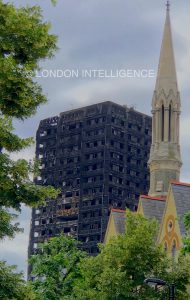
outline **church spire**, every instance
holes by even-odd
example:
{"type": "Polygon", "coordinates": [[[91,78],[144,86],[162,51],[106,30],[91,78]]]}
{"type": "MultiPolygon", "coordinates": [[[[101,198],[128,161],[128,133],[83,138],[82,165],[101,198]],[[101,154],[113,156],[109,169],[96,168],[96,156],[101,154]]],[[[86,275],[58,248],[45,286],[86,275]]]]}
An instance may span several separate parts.
{"type": "Polygon", "coordinates": [[[162,42],[155,89],[152,102],[152,142],[149,162],[148,162],[150,170],[150,186],[149,195],[154,196],[165,196],[167,193],[170,180],[174,180],[179,181],[181,162],[179,139],[179,127],[180,105],[180,95],[178,89],[177,79],[173,46],[170,16],[170,3],[167,1],[166,17],[162,42]]]}
{"type": "Polygon", "coordinates": [[[164,89],[166,91],[164,92],[169,92],[170,89],[174,90],[178,90],[177,83],[177,78],[176,71],[174,54],[172,36],[171,28],[170,15],[170,5],[168,0],[167,3],[166,17],[164,31],[161,49],[158,71],[156,83],[156,90],[164,89]]]}
{"type": "Polygon", "coordinates": [[[166,4],[167,10],[168,11],[170,11],[170,1],[168,0],[166,4]]]}

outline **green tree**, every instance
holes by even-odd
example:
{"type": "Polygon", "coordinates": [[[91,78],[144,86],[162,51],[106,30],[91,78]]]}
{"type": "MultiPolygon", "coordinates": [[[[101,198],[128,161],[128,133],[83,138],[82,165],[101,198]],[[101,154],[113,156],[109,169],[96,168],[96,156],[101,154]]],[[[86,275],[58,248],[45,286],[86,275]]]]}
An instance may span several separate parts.
{"type": "Polygon", "coordinates": [[[163,293],[167,293],[166,289],[163,291],[155,291],[150,287],[144,284],[144,280],[149,277],[156,277],[165,280],[169,283],[175,282],[176,288],[176,299],[190,299],[186,287],[189,282],[189,272],[190,263],[186,258],[180,257],[178,262],[168,258],[166,254],[160,246],[156,245],[155,240],[157,232],[157,225],[155,221],[146,220],[143,216],[128,212],[126,220],[126,233],[113,239],[108,245],[101,246],[101,253],[97,256],[84,259],[80,266],[81,277],[76,281],[71,299],[96,300],[100,300],[149,299],[162,299],[163,293]]]}
{"type": "Polygon", "coordinates": [[[0,299],[5,300],[35,300],[36,298],[30,287],[29,287],[23,279],[23,275],[24,274],[20,273],[19,274],[15,272],[16,267],[14,266],[7,266],[5,262],[0,261],[0,299]]]}
{"type": "MultiPolygon", "coordinates": [[[[15,210],[20,213],[22,204],[30,206],[36,206],[44,203],[47,198],[55,199],[59,191],[51,187],[47,187],[37,186],[32,182],[31,177],[39,172],[38,163],[32,163],[22,159],[15,161],[11,160],[11,152],[18,152],[34,143],[32,138],[23,139],[14,133],[13,122],[16,119],[23,120],[33,115],[39,106],[47,101],[45,96],[43,95],[41,87],[37,84],[34,78],[35,73],[39,68],[39,64],[40,60],[52,57],[56,49],[56,36],[50,33],[50,24],[43,21],[41,9],[37,6],[16,8],[13,4],[5,3],[0,0],[0,240],[7,236],[11,238],[14,237],[15,233],[21,231],[18,223],[15,223],[16,214],[11,211],[15,210]]],[[[0,262],[0,299],[7,300],[17,299],[20,300],[34,299],[31,290],[25,283],[21,274],[17,274],[14,267],[6,266],[5,262],[0,262]]]]}
{"type": "Polygon", "coordinates": [[[78,242],[74,239],[66,237],[62,235],[58,237],[52,238],[46,243],[41,244],[39,254],[33,255],[30,260],[30,263],[32,267],[32,275],[36,278],[31,284],[37,296],[37,299],[44,300],[60,300],[62,296],[70,296],[72,292],[76,279],[79,280],[80,276],[79,263],[86,257],[86,253],[78,249],[78,242]]]}
{"type": "Polygon", "coordinates": [[[46,102],[46,98],[42,93],[41,87],[33,80],[33,76],[38,68],[39,60],[52,57],[53,54],[56,48],[55,44],[56,40],[56,36],[49,34],[50,24],[43,22],[43,20],[40,7],[36,6],[24,8],[16,8],[11,4],[4,4],[2,0],[0,2],[0,34],[1,38],[0,51],[0,109],[2,114],[23,119],[34,114],[39,105],[46,102]]]}
{"type": "Polygon", "coordinates": [[[190,212],[188,212],[184,217],[184,222],[186,230],[186,234],[184,238],[183,239],[183,244],[182,253],[183,255],[187,255],[190,254],[190,212]]]}
{"type": "Polygon", "coordinates": [[[43,21],[41,10],[39,6],[16,8],[13,4],[5,3],[0,0],[0,99],[0,217],[0,238],[4,238],[5,236],[14,237],[14,234],[20,230],[18,224],[12,223],[16,215],[11,213],[10,208],[20,212],[22,203],[31,206],[36,206],[40,204],[45,204],[46,198],[56,198],[58,192],[52,187],[47,187],[37,186],[31,181],[31,177],[37,170],[37,164],[21,159],[14,161],[9,157],[12,152],[18,152],[34,143],[32,138],[22,139],[14,133],[13,123],[13,119],[18,119],[23,120],[33,115],[40,104],[46,103],[46,98],[43,94],[41,88],[36,82],[34,78],[34,74],[39,68],[39,64],[40,60],[52,57],[56,49],[56,36],[49,33],[50,29],[50,24],[43,21]]]}

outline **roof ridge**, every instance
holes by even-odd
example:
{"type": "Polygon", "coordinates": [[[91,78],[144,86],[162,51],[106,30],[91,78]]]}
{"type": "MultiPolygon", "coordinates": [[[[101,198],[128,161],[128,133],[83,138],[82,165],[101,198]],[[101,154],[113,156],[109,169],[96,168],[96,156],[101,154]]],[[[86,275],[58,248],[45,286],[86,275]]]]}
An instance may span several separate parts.
{"type": "Polygon", "coordinates": [[[179,185],[190,187],[190,183],[181,182],[175,181],[171,180],[173,181],[170,181],[170,184],[179,185]]]}
{"type": "Polygon", "coordinates": [[[146,195],[140,195],[140,198],[143,198],[153,200],[162,201],[166,201],[166,197],[154,197],[146,195]]]}

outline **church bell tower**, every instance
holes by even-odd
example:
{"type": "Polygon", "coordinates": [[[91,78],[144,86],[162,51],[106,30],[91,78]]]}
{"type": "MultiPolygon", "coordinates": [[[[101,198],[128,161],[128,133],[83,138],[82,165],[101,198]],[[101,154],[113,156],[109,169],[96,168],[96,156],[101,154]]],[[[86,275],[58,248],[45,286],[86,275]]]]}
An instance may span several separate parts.
{"type": "Polygon", "coordinates": [[[169,182],[172,180],[179,181],[180,173],[180,169],[182,165],[180,152],[179,137],[180,107],[181,107],[180,94],[178,88],[176,71],[174,54],[172,36],[170,18],[170,5],[168,0],[167,5],[166,18],[162,43],[159,63],[155,89],[152,101],[152,142],[150,156],[148,164],[150,169],[150,185],[149,196],[164,196],[168,193],[169,182]]]}

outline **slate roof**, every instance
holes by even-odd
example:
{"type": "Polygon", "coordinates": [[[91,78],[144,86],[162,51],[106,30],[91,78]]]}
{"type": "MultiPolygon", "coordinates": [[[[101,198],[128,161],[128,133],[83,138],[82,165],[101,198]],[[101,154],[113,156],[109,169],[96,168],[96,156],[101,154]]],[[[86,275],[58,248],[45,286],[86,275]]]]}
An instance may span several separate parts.
{"type": "Polygon", "coordinates": [[[147,218],[155,218],[158,222],[160,226],[162,219],[165,207],[166,202],[164,198],[160,198],[147,196],[142,195],[141,197],[141,201],[144,213],[144,216],[147,218]]]}
{"type": "Polygon", "coordinates": [[[185,235],[186,233],[185,227],[184,224],[184,219],[183,221],[184,215],[188,212],[190,212],[190,184],[183,183],[179,182],[171,182],[171,186],[174,198],[176,205],[177,214],[178,218],[179,225],[181,233],[181,235],[185,235]]]}
{"type": "MultiPolygon", "coordinates": [[[[185,235],[186,233],[183,219],[185,214],[190,211],[190,184],[179,182],[175,182],[171,182],[171,186],[175,203],[176,204],[177,216],[179,224],[181,235],[185,235]]],[[[150,218],[155,218],[158,222],[160,226],[165,209],[166,203],[166,199],[164,198],[153,197],[141,195],[141,201],[145,217],[150,218]]],[[[125,234],[126,210],[112,209],[111,214],[113,217],[114,222],[117,234],[125,234]]]]}
{"type": "Polygon", "coordinates": [[[117,234],[124,234],[125,232],[125,226],[126,216],[126,212],[125,210],[113,209],[112,208],[111,213],[113,217],[114,222],[117,234]]]}

